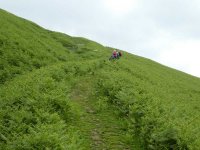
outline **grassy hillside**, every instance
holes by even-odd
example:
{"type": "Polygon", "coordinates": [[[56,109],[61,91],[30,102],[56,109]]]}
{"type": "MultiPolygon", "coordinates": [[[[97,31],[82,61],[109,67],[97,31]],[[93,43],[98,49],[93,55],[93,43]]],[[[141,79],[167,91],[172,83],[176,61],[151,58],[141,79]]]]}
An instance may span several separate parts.
{"type": "Polygon", "coordinates": [[[140,57],[124,52],[123,57],[115,61],[108,61],[112,48],[105,47],[93,41],[88,40],[84,38],[73,37],[60,33],[49,31],[31,22],[15,16],[3,10],[0,10],[0,99],[0,149],[68,149],[72,150],[77,149],[134,149],[163,150],[167,149],[172,150],[197,150],[200,146],[200,79],[162,65],[145,58],[140,57]]]}
{"type": "MultiPolygon", "coordinates": [[[[74,57],[70,57],[72,52],[78,53],[86,53],[81,55],[83,58],[87,52],[88,57],[92,57],[94,53],[98,53],[97,51],[93,52],[94,48],[99,49],[103,49],[102,46],[94,42],[92,42],[83,38],[73,38],[69,36],[62,34],[49,31],[44,29],[33,23],[17,17],[2,10],[0,12],[1,19],[0,22],[0,49],[1,59],[0,66],[1,70],[0,79],[0,83],[3,83],[8,80],[18,75],[18,74],[22,74],[27,71],[31,71],[34,69],[38,69],[45,66],[62,61],[63,62],[69,61],[74,59],[74,57]]],[[[100,53],[99,57],[103,54],[100,53]]]]}

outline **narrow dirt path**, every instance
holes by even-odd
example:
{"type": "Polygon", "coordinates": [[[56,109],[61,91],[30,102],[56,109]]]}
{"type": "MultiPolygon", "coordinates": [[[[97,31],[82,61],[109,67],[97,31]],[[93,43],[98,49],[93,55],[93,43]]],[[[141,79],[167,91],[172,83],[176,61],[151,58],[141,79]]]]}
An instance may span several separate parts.
{"type": "Polygon", "coordinates": [[[77,121],[77,126],[79,126],[79,129],[84,139],[89,143],[86,143],[86,149],[88,148],[92,150],[132,150],[130,149],[138,150],[138,148],[134,146],[132,142],[130,142],[131,137],[126,134],[126,132],[123,127],[123,121],[120,121],[118,117],[114,114],[112,109],[108,108],[101,111],[98,110],[98,105],[97,101],[94,96],[92,96],[93,91],[91,79],[86,79],[76,84],[76,86],[72,89],[71,96],[72,97],[70,97],[72,101],[81,112],[81,114],[77,121]]]}

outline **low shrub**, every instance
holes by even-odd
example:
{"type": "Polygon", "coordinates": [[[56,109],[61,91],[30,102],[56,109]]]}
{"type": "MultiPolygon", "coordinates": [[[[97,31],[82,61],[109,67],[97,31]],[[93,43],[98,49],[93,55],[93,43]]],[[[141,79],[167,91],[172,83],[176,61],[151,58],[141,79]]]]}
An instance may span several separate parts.
{"type": "Polygon", "coordinates": [[[61,149],[67,149],[67,140],[69,140],[67,134],[67,129],[68,113],[70,110],[69,103],[67,95],[68,88],[64,82],[64,78],[58,80],[57,78],[53,78],[52,71],[43,69],[27,76],[22,76],[12,81],[12,84],[8,84],[1,88],[0,93],[1,101],[0,108],[0,136],[0,147],[6,149],[42,149],[46,148],[61,149]]]}

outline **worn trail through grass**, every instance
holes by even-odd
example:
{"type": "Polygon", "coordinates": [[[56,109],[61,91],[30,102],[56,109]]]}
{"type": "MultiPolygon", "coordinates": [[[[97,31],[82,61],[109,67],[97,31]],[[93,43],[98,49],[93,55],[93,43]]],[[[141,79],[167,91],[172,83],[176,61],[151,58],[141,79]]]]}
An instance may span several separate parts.
{"type": "Polygon", "coordinates": [[[75,121],[75,122],[79,129],[82,135],[85,142],[85,148],[83,149],[100,150],[124,150],[139,149],[138,145],[132,141],[132,137],[126,133],[123,123],[125,123],[123,121],[119,119],[112,108],[110,108],[104,104],[99,104],[98,100],[93,96],[94,88],[93,88],[91,79],[86,79],[80,81],[82,82],[78,82],[72,90],[71,95],[72,104],[74,105],[75,109],[79,110],[80,115],[75,121]],[[104,105],[103,109],[100,105],[104,105]]]}

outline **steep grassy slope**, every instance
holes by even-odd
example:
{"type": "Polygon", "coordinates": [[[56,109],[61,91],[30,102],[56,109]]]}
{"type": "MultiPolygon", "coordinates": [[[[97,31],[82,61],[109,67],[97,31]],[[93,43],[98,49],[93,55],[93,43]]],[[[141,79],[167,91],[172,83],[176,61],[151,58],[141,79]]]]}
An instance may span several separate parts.
{"type": "Polygon", "coordinates": [[[0,9],[0,102],[0,149],[93,149],[144,149],[161,150],[168,149],[187,150],[185,149],[197,150],[200,146],[200,98],[200,79],[164,66],[150,60],[123,52],[123,57],[116,61],[108,61],[108,57],[110,56],[111,48],[104,47],[98,43],[82,38],[76,38],[63,34],[46,30],[33,23],[17,17],[0,9]]]}
{"type": "MultiPolygon", "coordinates": [[[[69,36],[62,34],[57,33],[46,30],[33,23],[17,17],[6,12],[2,10],[0,12],[1,19],[0,20],[0,56],[1,60],[0,65],[1,72],[0,77],[0,83],[3,83],[19,74],[21,74],[27,71],[31,71],[35,69],[55,63],[63,61],[63,62],[72,60],[75,58],[70,55],[72,51],[78,53],[82,53],[81,57],[83,57],[86,53],[88,58],[89,56],[93,57],[93,53],[98,53],[93,50],[98,49],[104,50],[102,46],[94,42],[92,42],[83,38],[73,38],[69,36]]],[[[101,52],[100,55],[95,56],[101,57],[101,52]]]]}
{"type": "Polygon", "coordinates": [[[116,64],[107,64],[108,66],[104,67],[98,74],[100,77],[97,83],[98,95],[104,95],[109,103],[113,104],[117,109],[120,114],[129,120],[128,122],[129,130],[138,135],[142,140],[147,149],[198,149],[199,145],[200,130],[199,125],[200,125],[199,112],[199,96],[200,86],[198,78],[193,78],[190,76],[165,67],[151,61],[130,56],[125,57],[116,64]],[[113,70],[109,70],[112,66],[113,70]]]}

